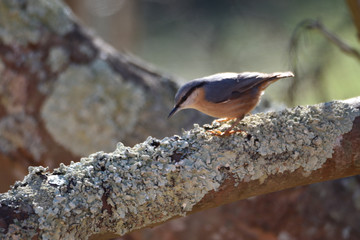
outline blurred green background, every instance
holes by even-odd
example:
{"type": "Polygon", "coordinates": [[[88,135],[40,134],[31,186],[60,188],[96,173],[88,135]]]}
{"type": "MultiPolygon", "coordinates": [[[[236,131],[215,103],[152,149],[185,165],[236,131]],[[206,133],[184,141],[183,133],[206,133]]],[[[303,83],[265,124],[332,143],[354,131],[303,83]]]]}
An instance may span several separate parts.
{"type": "Polygon", "coordinates": [[[303,29],[299,35],[297,50],[289,50],[290,40],[297,25],[302,21],[309,18],[319,20],[330,30],[351,46],[358,47],[359,43],[356,37],[356,31],[345,1],[333,0],[302,1],[280,0],[268,1],[222,0],[184,0],[180,1],[170,0],[84,0],[66,1],[82,21],[108,42],[120,50],[132,53],[155,66],[163,72],[179,77],[181,82],[215,73],[228,71],[235,72],[250,71],[269,72],[293,70],[296,65],[289,53],[294,54],[298,71],[299,84],[293,93],[294,101],[289,103],[288,88],[292,80],[283,80],[269,87],[265,95],[271,99],[291,105],[309,104],[336,99],[344,99],[360,95],[360,61],[343,53],[316,31],[303,29]]]}

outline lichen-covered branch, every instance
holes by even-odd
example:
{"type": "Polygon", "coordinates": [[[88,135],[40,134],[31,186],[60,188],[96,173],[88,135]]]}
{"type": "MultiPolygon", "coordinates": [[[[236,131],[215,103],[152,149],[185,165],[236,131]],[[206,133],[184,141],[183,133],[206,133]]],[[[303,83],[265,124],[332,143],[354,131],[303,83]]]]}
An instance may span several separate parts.
{"type": "Polygon", "coordinates": [[[156,225],[171,219],[240,199],[302,185],[360,174],[360,97],[345,101],[337,101],[311,106],[296,107],[278,112],[262,113],[246,117],[238,127],[244,131],[227,137],[216,137],[205,131],[210,128],[226,129],[228,122],[222,125],[215,123],[201,127],[195,125],[194,129],[185,132],[180,136],[167,137],[161,140],[151,137],[131,148],[119,143],[115,151],[111,153],[98,152],[68,166],[62,165],[51,173],[42,167],[31,167],[29,173],[22,182],[17,182],[12,189],[0,197],[0,238],[10,239],[14,238],[29,239],[35,236],[44,239],[82,239],[123,235],[134,230],[156,225]]]}

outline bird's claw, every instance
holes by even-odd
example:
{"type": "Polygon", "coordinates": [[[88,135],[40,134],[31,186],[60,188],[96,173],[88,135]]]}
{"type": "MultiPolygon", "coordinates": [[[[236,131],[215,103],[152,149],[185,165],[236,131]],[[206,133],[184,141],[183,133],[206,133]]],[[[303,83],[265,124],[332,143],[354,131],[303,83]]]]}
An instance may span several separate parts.
{"type": "Polygon", "coordinates": [[[207,131],[214,136],[225,137],[225,136],[229,136],[236,133],[241,133],[245,131],[239,130],[232,130],[223,132],[219,130],[209,130],[211,131],[207,131]]]}
{"type": "Polygon", "coordinates": [[[222,136],[223,132],[222,132],[218,130],[209,130],[208,132],[213,135],[216,136],[222,136]]]}
{"type": "Polygon", "coordinates": [[[213,121],[220,123],[226,122],[234,118],[220,118],[213,121]]]}

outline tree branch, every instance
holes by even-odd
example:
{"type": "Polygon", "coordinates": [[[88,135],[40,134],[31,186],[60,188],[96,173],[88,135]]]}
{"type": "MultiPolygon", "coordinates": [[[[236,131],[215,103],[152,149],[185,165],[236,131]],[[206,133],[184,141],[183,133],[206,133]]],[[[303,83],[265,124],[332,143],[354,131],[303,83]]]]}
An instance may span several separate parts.
{"type": "Polygon", "coordinates": [[[360,97],[344,101],[337,101],[311,106],[288,109],[278,112],[262,113],[246,117],[240,127],[244,132],[224,138],[213,136],[205,130],[211,128],[225,129],[229,125],[216,123],[202,127],[197,126],[179,136],[167,137],[161,140],[150,137],[144,142],[136,145],[132,148],[119,144],[113,153],[98,152],[68,166],[62,165],[51,173],[42,167],[31,167],[29,173],[22,182],[17,182],[12,189],[0,197],[0,238],[11,238],[15,236],[24,239],[39,237],[46,239],[81,239],[120,236],[132,231],[162,223],[170,219],[182,216],[230,202],[246,198],[297,186],[360,174],[360,97]]]}

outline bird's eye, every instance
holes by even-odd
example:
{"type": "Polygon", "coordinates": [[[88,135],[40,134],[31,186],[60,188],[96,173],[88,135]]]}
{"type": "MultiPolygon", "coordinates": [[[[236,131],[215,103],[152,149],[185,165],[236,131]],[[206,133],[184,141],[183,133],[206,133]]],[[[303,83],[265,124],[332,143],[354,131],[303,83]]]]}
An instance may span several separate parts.
{"type": "Polygon", "coordinates": [[[186,95],[182,97],[180,103],[182,103],[186,101],[187,97],[186,95]]]}

